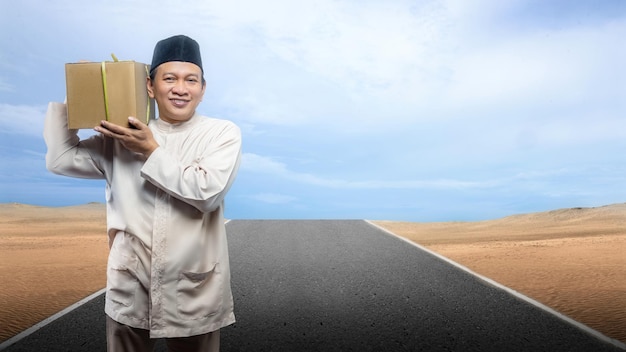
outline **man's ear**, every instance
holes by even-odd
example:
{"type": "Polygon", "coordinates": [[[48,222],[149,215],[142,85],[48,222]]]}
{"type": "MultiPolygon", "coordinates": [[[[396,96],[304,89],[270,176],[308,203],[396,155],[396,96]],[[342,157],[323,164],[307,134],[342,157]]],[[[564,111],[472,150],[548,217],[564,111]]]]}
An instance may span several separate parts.
{"type": "Polygon", "coordinates": [[[154,99],[154,94],[152,82],[150,77],[147,77],[146,83],[148,95],[150,98],[154,99]]]}

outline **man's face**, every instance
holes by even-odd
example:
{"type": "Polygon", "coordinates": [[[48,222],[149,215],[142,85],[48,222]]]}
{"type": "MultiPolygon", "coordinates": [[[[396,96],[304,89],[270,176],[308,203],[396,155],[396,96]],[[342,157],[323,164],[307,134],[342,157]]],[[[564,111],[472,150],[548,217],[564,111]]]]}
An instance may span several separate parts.
{"type": "Polygon", "coordinates": [[[154,80],[148,79],[147,86],[149,96],[155,99],[159,110],[159,118],[170,123],[177,123],[187,121],[194,115],[196,109],[203,97],[205,89],[205,85],[202,81],[202,72],[199,66],[192,63],[176,61],[172,61],[163,63],[156,68],[154,80]]]}

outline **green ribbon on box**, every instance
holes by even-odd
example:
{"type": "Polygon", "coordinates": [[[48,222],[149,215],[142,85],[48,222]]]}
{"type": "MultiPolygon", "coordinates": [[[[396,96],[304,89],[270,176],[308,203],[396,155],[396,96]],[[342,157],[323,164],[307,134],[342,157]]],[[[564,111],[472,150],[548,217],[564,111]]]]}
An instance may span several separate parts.
{"type": "Polygon", "coordinates": [[[107,88],[107,84],[106,77],[107,77],[106,72],[106,66],[104,61],[102,61],[101,64],[101,69],[103,86],[105,113],[106,120],[109,121],[109,104],[107,88]]]}
{"type": "MultiPolygon", "coordinates": [[[[109,103],[107,87],[106,74],[106,62],[102,60],[101,65],[101,71],[103,86],[103,90],[105,110],[105,116],[107,121],[109,121],[109,103]]],[[[150,98],[149,95],[147,99],[146,118],[146,125],[149,121],[150,115],[150,98]]],[[[112,52],[111,55],[114,62],[119,62],[118,58],[112,52]]],[[[147,75],[149,75],[148,65],[144,65],[147,75]]]]}

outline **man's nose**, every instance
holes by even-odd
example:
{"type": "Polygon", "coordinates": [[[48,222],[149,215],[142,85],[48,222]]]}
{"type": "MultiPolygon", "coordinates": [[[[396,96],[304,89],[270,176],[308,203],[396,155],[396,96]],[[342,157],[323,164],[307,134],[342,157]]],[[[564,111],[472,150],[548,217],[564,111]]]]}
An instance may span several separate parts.
{"type": "Polygon", "coordinates": [[[186,88],[185,81],[183,80],[177,80],[173,88],[172,89],[173,92],[180,95],[185,94],[187,90],[186,88]]]}

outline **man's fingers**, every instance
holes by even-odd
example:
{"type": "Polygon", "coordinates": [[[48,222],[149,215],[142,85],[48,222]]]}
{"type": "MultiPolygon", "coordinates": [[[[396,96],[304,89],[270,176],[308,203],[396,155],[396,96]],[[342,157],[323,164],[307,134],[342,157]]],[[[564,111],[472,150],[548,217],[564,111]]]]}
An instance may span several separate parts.
{"type": "Polygon", "coordinates": [[[146,125],[141,121],[131,116],[128,119],[130,126],[140,130],[146,127],[148,125],[146,125]]]}
{"type": "Polygon", "coordinates": [[[107,121],[101,121],[100,125],[94,127],[94,131],[101,133],[103,136],[112,138],[120,141],[125,148],[134,152],[143,153],[147,158],[158,146],[157,142],[154,139],[148,125],[133,117],[129,117],[128,120],[131,127],[123,127],[107,121]]]}
{"type": "Polygon", "coordinates": [[[119,138],[121,136],[126,135],[126,128],[123,127],[107,121],[102,120],[99,126],[97,126],[93,129],[109,137],[119,138]]]}
{"type": "Polygon", "coordinates": [[[102,122],[101,120],[101,126],[110,131],[117,134],[123,134],[123,127],[117,125],[113,123],[108,122],[103,120],[102,122]]]}
{"type": "Polygon", "coordinates": [[[94,129],[95,131],[100,133],[106,136],[111,136],[111,132],[107,129],[106,129],[102,123],[99,125],[94,127],[94,129]]]}

